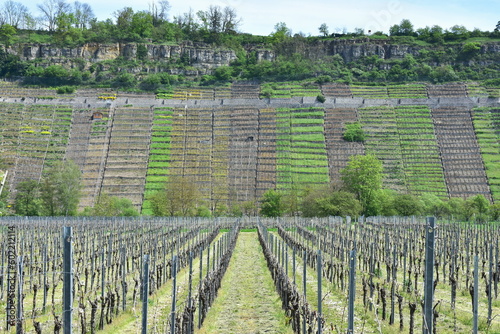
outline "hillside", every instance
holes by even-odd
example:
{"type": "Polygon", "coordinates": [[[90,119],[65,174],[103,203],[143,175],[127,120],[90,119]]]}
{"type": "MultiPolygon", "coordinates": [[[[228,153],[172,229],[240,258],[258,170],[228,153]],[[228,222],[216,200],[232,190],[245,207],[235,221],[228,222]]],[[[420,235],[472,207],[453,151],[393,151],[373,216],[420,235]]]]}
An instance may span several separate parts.
{"type": "Polygon", "coordinates": [[[129,198],[145,214],[151,213],[148,195],[160,188],[173,176],[185,176],[197,184],[207,205],[213,209],[222,204],[228,207],[258,200],[266,190],[274,188],[288,192],[339,180],[339,170],[344,167],[352,154],[374,153],[384,164],[384,185],[397,191],[417,194],[432,193],[442,198],[455,197],[467,198],[478,193],[493,201],[500,200],[500,180],[496,166],[500,156],[498,124],[500,88],[470,83],[459,83],[443,85],[417,84],[373,86],[334,84],[312,85],[291,82],[271,85],[242,82],[215,88],[179,88],[166,95],[139,94],[83,89],[63,98],[50,89],[26,89],[7,82],[1,82],[1,153],[9,167],[8,186],[14,196],[16,184],[27,179],[40,179],[44,169],[62,158],[74,160],[83,172],[84,196],[80,204],[81,208],[93,205],[97,196],[102,193],[129,198]],[[342,139],[345,123],[359,121],[367,136],[364,143],[347,142],[342,139]],[[317,95],[326,96],[324,104],[317,101],[317,95]]]}

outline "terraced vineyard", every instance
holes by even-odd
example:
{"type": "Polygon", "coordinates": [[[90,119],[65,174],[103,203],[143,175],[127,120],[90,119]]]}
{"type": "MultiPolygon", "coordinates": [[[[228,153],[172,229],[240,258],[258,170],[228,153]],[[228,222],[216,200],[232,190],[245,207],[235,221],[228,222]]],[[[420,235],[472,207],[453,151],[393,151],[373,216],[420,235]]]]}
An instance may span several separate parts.
{"type": "Polygon", "coordinates": [[[14,168],[9,178],[9,183],[14,188],[20,182],[27,179],[41,180],[43,168],[52,166],[54,162],[63,158],[68,144],[68,140],[72,117],[72,109],[64,105],[35,105],[1,104],[6,112],[2,120],[2,149],[5,153],[5,159],[7,164],[14,168]]]}
{"type": "Polygon", "coordinates": [[[473,118],[475,130],[483,161],[486,169],[486,173],[493,197],[495,201],[500,201],[500,112],[499,108],[479,108],[473,110],[473,118]]]}
{"type": "Polygon", "coordinates": [[[29,179],[40,180],[46,168],[56,160],[73,159],[83,172],[83,196],[79,209],[93,205],[100,194],[105,193],[129,198],[143,214],[152,214],[149,195],[163,188],[171,178],[183,177],[196,184],[207,208],[213,211],[258,201],[268,189],[295,191],[322,184],[339,182],[341,169],[345,167],[350,155],[374,153],[384,164],[384,185],[397,191],[418,194],[430,192],[440,197],[467,197],[478,194],[498,200],[500,184],[495,165],[498,160],[496,112],[499,102],[495,95],[499,88],[476,83],[439,85],[416,84],[377,86],[291,82],[260,85],[254,82],[236,82],[226,86],[177,88],[171,94],[158,95],[116,92],[109,90],[81,90],[68,97],[57,99],[49,96],[53,90],[35,89],[26,90],[4,82],[1,103],[1,154],[9,169],[7,186],[14,197],[17,183],[29,179]],[[346,123],[360,121],[367,136],[364,143],[346,142],[342,136],[346,123]],[[328,98],[323,104],[316,101],[318,94],[328,98]]]}
{"type": "Polygon", "coordinates": [[[143,203],[142,210],[143,214],[152,214],[149,196],[155,192],[164,188],[168,178],[168,169],[170,165],[170,154],[171,142],[173,109],[167,107],[165,108],[157,108],[154,110],[153,123],[151,134],[151,141],[149,153],[149,158],[144,195],[145,199],[143,203]]]}
{"type": "Polygon", "coordinates": [[[442,198],[447,198],[447,190],[442,167],[441,160],[434,130],[430,108],[423,106],[405,106],[403,107],[396,107],[395,111],[402,157],[404,166],[405,178],[409,191],[416,194],[431,193],[442,198]]]}
{"type": "Polygon", "coordinates": [[[405,191],[407,187],[407,182],[405,177],[402,150],[399,137],[398,126],[395,109],[392,107],[369,107],[359,109],[360,121],[367,135],[366,146],[366,152],[373,154],[383,162],[385,173],[384,183],[387,187],[401,191],[405,191]]]}
{"type": "Polygon", "coordinates": [[[285,190],[300,190],[309,185],[318,185],[327,183],[329,181],[328,172],[328,165],[324,133],[324,113],[323,109],[316,108],[302,109],[293,109],[281,108],[277,110],[277,142],[276,146],[277,154],[277,188],[285,190]]]}

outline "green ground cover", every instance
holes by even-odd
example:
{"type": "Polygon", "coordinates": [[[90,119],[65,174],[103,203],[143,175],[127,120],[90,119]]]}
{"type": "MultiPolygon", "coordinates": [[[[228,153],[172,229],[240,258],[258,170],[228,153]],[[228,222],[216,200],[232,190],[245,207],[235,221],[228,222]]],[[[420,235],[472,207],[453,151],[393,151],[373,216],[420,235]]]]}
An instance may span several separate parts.
{"type": "Polygon", "coordinates": [[[148,164],[148,169],[146,177],[144,200],[142,209],[142,213],[148,215],[152,214],[151,203],[149,199],[149,195],[163,188],[168,178],[168,168],[170,165],[170,151],[173,108],[156,108],[154,111],[152,132],[148,164]]]}
{"type": "Polygon", "coordinates": [[[326,148],[323,123],[324,123],[323,117],[319,118],[320,114],[324,114],[323,110],[318,108],[304,109],[296,109],[282,108],[277,110],[277,140],[276,144],[277,154],[277,188],[286,191],[293,189],[301,189],[308,186],[322,183],[329,182],[328,171],[328,162],[326,154],[326,148]],[[310,118],[311,115],[317,118],[310,118]]]}

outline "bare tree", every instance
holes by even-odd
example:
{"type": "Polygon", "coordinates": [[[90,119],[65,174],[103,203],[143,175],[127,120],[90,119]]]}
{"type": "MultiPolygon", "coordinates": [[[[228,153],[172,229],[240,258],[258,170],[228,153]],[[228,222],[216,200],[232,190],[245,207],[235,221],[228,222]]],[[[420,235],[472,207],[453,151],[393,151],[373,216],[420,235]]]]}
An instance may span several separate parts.
{"type": "Polygon", "coordinates": [[[73,5],[74,11],[73,15],[74,14],[76,21],[77,28],[83,29],[87,28],[87,27],[90,22],[95,16],[92,9],[90,5],[86,3],[81,3],[77,1],[75,1],[73,5]]]}
{"type": "Polygon", "coordinates": [[[181,29],[185,30],[188,34],[194,31],[198,28],[198,24],[196,21],[195,15],[192,9],[190,8],[189,12],[185,13],[181,16],[174,17],[174,23],[178,25],[181,29]]]}
{"type": "Polygon", "coordinates": [[[232,33],[236,32],[241,22],[241,19],[237,17],[236,11],[235,9],[228,6],[226,6],[223,10],[223,15],[222,32],[227,33],[232,33]]]}
{"type": "Polygon", "coordinates": [[[241,21],[237,17],[236,11],[232,8],[227,6],[223,9],[218,6],[211,5],[207,11],[199,11],[197,14],[203,25],[205,29],[206,29],[213,33],[228,33],[235,32],[237,28],[241,21]]]}
{"type": "Polygon", "coordinates": [[[23,21],[23,19],[28,13],[27,7],[20,3],[9,0],[5,2],[1,8],[0,15],[0,20],[1,24],[8,24],[16,28],[19,28],[23,21]]]}
{"type": "Polygon", "coordinates": [[[38,26],[38,20],[33,16],[29,13],[26,13],[23,17],[21,27],[28,30],[36,30],[38,26]]]}
{"type": "Polygon", "coordinates": [[[42,4],[38,4],[37,6],[41,13],[41,20],[42,24],[50,31],[55,31],[57,18],[60,14],[65,13],[69,13],[71,10],[71,6],[63,0],[45,0],[42,4]]]}
{"type": "Polygon", "coordinates": [[[157,3],[153,0],[151,4],[149,6],[149,11],[153,18],[153,21],[155,25],[159,24],[164,21],[167,21],[168,17],[168,13],[171,7],[169,2],[166,0],[162,0],[157,3]]]}

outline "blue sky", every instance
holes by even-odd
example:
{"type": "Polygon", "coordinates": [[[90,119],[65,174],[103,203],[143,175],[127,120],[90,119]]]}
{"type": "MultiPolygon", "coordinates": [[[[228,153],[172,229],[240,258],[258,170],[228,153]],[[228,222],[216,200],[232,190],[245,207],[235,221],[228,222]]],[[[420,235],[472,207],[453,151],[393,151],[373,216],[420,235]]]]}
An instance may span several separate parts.
{"type": "MultiPolygon", "coordinates": [[[[331,33],[345,29],[352,32],[356,28],[362,28],[367,30],[388,32],[389,27],[400,22],[404,19],[408,19],[413,23],[415,28],[438,25],[446,29],[456,24],[465,26],[470,30],[475,28],[491,31],[500,19],[500,0],[481,0],[477,1],[453,0],[389,0],[385,1],[363,0],[350,1],[346,0],[274,0],[215,0],[211,1],[201,0],[169,0],[171,6],[170,18],[188,12],[190,8],[195,12],[199,10],[206,10],[210,4],[233,7],[242,19],[240,31],[261,35],[269,35],[274,29],[274,25],[279,22],[285,22],[294,34],[301,32],[307,35],[319,35],[318,28],[322,23],[326,23],[331,33]]],[[[132,7],[135,11],[148,10],[148,5],[154,0],[129,0],[125,1],[113,0],[78,0],[90,4],[99,20],[111,17],[113,12],[124,7],[132,7]]],[[[37,13],[35,4],[43,1],[21,0],[32,12],[37,13]]]]}

